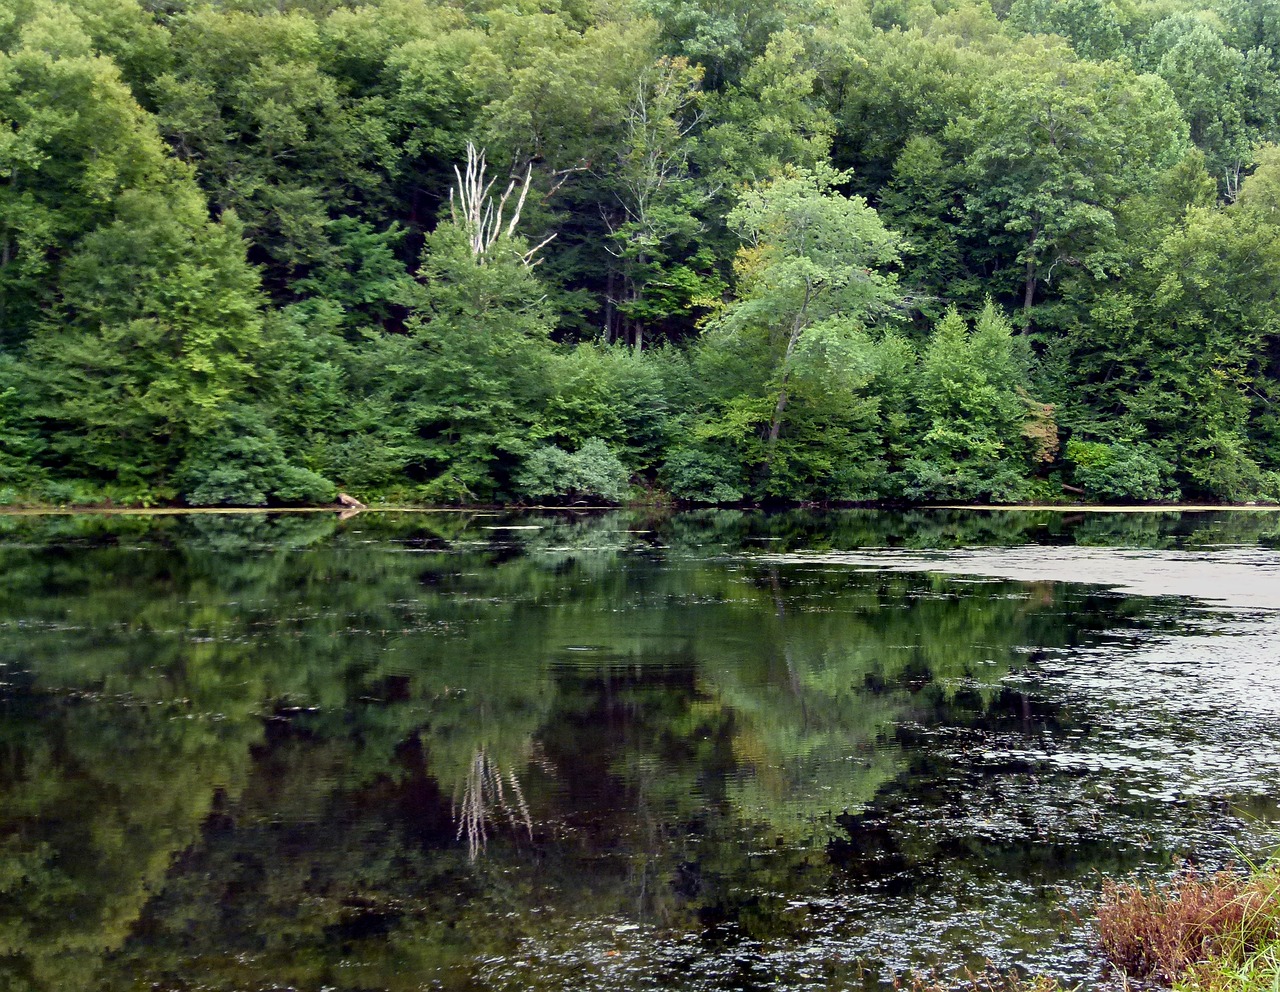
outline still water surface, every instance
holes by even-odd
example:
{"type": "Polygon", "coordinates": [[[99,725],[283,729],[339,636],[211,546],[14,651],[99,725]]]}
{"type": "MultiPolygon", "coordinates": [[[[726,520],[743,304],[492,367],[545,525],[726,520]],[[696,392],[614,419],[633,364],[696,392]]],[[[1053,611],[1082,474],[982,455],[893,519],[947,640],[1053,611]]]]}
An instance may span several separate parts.
{"type": "Polygon", "coordinates": [[[906,514],[428,515],[0,518],[0,989],[41,990],[871,989],[912,966],[950,973],[991,960],[1095,985],[1104,982],[1087,916],[1103,875],[1165,877],[1186,859],[1206,867],[1272,852],[1280,836],[1280,514],[1085,515],[940,512],[906,514]]]}

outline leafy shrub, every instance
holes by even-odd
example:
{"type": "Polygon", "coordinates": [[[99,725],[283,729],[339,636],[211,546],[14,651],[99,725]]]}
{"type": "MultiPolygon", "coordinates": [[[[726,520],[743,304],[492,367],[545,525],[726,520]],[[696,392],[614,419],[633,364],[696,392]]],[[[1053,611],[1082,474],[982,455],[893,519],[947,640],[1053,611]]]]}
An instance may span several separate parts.
{"type": "Polygon", "coordinates": [[[1169,479],[1170,467],[1149,445],[1094,442],[1072,439],[1066,446],[1066,457],[1074,466],[1073,476],[1076,482],[1088,495],[1104,500],[1134,500],[1145,501],[1178,499],[1181,493],[1169,479]]]}
{"type": "Polygon", "coordinates": [[[601,439],[593,437],[586,440],[576,452],[570,453],[554,445],[541,446],[528,456],[516,482],[518,490],[523,495],[540,498],[565,498],[584,497],[599,498],[609,502],[620,502],[626,494],[629,478],[626,467],[601,439]]]}
{"type": "Polygon", "coordinates": [[[555,439],[580,450],[591,438],[602,439],[628,464],[639,470],[646,470],[659,461],[671,418],[663,377],[669,359],[666,348],[639,352],[622,346],[605,347],[586,344],[558,357],[551,367],[553,392],[547,404],[543,428],[555,439]]]}
{"type": "Polygon", "coordinates": [[[290,463],[276,434],[260,420],[252,410],[242,410],[233,416],[230,426],[204,439],[200,446],[184,460],[177,473],[178,487],[186,502],[192,505],[228,505],[261,506],[272,500],[289,503],[323,503],[332,501],[337,493],[334,484],[317,473],[290,463]]]}
{"type": "Polygon", "coordinates": [[[746,485],[742,477],[742,467],[736,460],[723,453],[703,448],[683,447],[673,451],[663,466],[660,477],[673,496],[679,499],[702,503],[729,503],[741,501],[745,497],[746,485]]]}
{"type": "Polygon", "coordinates": [[[370,430],[334,440],[324,446],[321,459],[326,470],[344,487],[351,491],[366,493],[375,490],[382,491],[404,485],[405,477],[404,452],[393,443],[394,439],[387,436],[391,432],[370,430]]]}
{"type": "Polygon", "coordinates": [[[984,461],[970,460],[967,464],[946,460],[937,461],[913,456],[905,461],[901,475],[901,483],[904,494],[911,500],[934,501],[1016,502],[1026,498],[1030,485],[1017,463],[990,458],[984,461]]]}
{"type": "Polygon", "coordinates": [[[336,487],[332,482],[319,474],[306,468],[292,465],[285,465],[280,468],[274,488],[274,497],[281,502],[314,504],[332,502],[336,497],[336,487]]]}
{"type": "Polygon", "coordinates": [[[1260,501],[1271,503],[1280,502],[1280,471],[1269,471],[1262,473],[1261,485],[1257,494],[1260,501]]]}
{"type": "Polygon", "coordinates": [[[96,493],[92,492],[88,484],[78,480],[47,480],[36,491],[36,496],[40,501],[51,505],[62,506],[88,505],[96,501],[96,493]]]}
{"type": "Polygon", "coordinates": [[[1263,472],[1247,451],[1247,440],[1240,434],[1228,431],[1214,430],[1206,437],[1188,444],[1181,460],[1191,488],[1214,498],[1229,501],[1242,501],[1254,499],[1266,489],[1266,482],[1263,472]]]}
{"type": "Polygon", "coordinates": [[[475,504],[477,497],[458,472],[450,469],[416,488],[416,497],[431,505],[475,504]]]}

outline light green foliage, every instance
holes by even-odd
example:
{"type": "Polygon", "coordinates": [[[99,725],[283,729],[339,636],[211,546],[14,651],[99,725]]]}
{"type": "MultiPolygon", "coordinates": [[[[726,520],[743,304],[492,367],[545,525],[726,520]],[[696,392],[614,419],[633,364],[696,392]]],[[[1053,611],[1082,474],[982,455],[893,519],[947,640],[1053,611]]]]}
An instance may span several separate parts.
{"type": "Polygon", "coordinates": [[[1149,445],[1129,443],[1102,443],[1072,439],[1067,444],[1065,454],[1072,467],[1074,481],[1092,498],[1110,501],[1149,501],[1178,499],[1179,492],[1168,480],[1170,466],[1159,458],[1149,445]]]}
{"type": "Polygon", "coordinates": [[[1191,140],[1212,155],[1210,166],[1213,173],[1223,178],[1235,172],[1257,138],[1257,132],[1247,122],[1246,57],[1243,53],[1226,45],[1220,36],[1202,20],[1194,20],[1184,15],[1167,25],[1163,22],[1154,30],[1144,55],[1153,70],[1168,83],[1189,123],[1191,140]]]}
{"type": "Polygon", "coordinates": [[[1267,50],[1273,59],[1280,53],[1280,5],[1274,0],[1215,0],[1208,8],[1219,14],[1227,27],[1228,39],[1233,46],[1242,51],[1267,50]]]}
{"type": "Polygon", "coordinates": [[[714,325],[719,333],[731,334],[751,328],[764,328],[777,337],[787,360],[793,357],[807,330],[830,320],[869,323],[888,311],[896,299],[894,278],[884,270],[897,262],[900,237],[886,228],[862,197],[845,197],[832,189],[844,176],[827,169],[812,171],[795,168],[746,190],[728,219],[745,243],[736,261],[737,299],[716,317],[714,325]]]}
{"type": "Polygon", "coordinates": [[[653,26],[645,23],[607,23],[580,33],[555,14],[517,14],[496,10],[491,15],[488,49],[472,69],[487,103],[481,116],[485,146],[502,154],[519,155],[521,161],[538,160],[550,173],[592,166],[616,147],[612,143],[623,136],[621,126],[636,83],[654,62],[653,26]]]}
{"type": "Polygon", "coordinates": [[[596,499],[612,503],[622,502],[627,490],[629,475],[624,465],[600,438],[590,437],[573,453],[552,445],[536,448],[527,458],[516,480],[516,492],[532,497],[575,500],[596,499]]]}
{"type": "Polygon", "coordinates": [[[904,464],[904,491],[911,499],[1017,501],[1026,486],[1028,456],[1022,430],[1028,414],[1025,396],[1026,371],[1008,321],[989,300],[971,332],[957,310],[949,310],[936,326],[921,356],[916,388],[921,433],[914,450],[904,464]]]}
{"type": "Polygon", "coordinates": [[[130,191],[153,189],[170,183],[179,171],[166,159],[153,122],[134,100],[113,61],[95,53],[92,40],[71,7],[56,3],[39,3],[20,10],[6,50],[0,51],[0,242],[0,343],[13,344],[29,335],[40,312],[55,299],[59,264],[78,239],[116,214],[119,198],[130,191]]]}
{"type": "MultiPolygon", "coordinates": [[[[979,45],[942,33],[916,31],[879,33],[855,44],[841,60],[843,71],[834,81],[840,94],[835,148],[840,162],[854,168],[853,182],[861,193],[875,195],[890,182],[898,158],[912,139],[941,141],[947,124],[972,104],[975,91],[997,65],[992,58],[1002,58],[1010,45],[1005,38],[984,38],[979,45]]],[[[998,32],[1000,26],[992,18],[989,26],[998,32]]]]}
{"type": "Polygon", "coordinates": [[[815,173],[794,169],[746,191],[728,218],[745,242],[735,265],[739,296],[715,318],[709,342],[712,348],[735,349],[746,345],[758,351],[762,363],[750,372],[757,379],[751,392],[730,402],[719,431],[759,431],[764,439],[762,471],[765,494],[795,498],[818,478],[826,478],[848,492],[859,484],[843,467],[859,461],[872,441],[864,436],[874,420],[874,401],[866,392],[871,380],[867,326],[888,313],[897,299],[894,276],[883,270],[897,262],[898,236],[886,228],[865,201],[833,192],[831,186],[842,177],[825,169],[815,173]],[[789,409],[793,399],[800,400],[799,412],[789,409]],[[834,459],[830,447],[844,451],[834,459]]]}

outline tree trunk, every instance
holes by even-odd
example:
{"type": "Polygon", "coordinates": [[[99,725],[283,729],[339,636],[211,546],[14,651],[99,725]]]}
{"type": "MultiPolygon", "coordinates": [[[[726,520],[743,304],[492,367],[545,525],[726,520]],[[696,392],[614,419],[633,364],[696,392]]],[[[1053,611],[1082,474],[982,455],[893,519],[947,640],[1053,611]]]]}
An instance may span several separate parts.
{"type": "MultiPolygon", "coordinates": [[[[628,301],[632,305],[631,310],[634,315],[635,311],[635,305],[640,301],[641,291],[634,278],[628,276],[628,301]]],[[[634,336],[634,348],[637,353],[643,350],[643,321],[633,316],[634,336]]],[[[637,258],[636,268],[643,273],[643,268],[647,261],[647,256],[641,253],[637,258]]]]}
{"type": "Polygon", "coordinates": [[[603,333],[605,345],[612,344],[616,336],[615,319],[616,321],[615,296],[616,273],[611,265],[607,275],[603,333]]]}
{"type": "Polygon", "coordinates": [[[1029,331],[1032,325],[1031,314],[1031,308],[1034,302],[1035,293],[1038,281],[1035,262],[1033,258],[1028,258],[1026,265],[1026,276],[1023,309],[1023,333],[1029,331]]]}
{"type": "Polygon", "coordinates": [[[784,373],[779,395],[771,421],[768,435],[767,448],[767,466],[771,464],[773,451],[779,438],[783,415],[789,398],[787,382],[788,374],[784,373]]]}
{"type": "Polygon", "coordinates": [[[812,283],[806,280],[805,296],[800,309],[794,318],[783,361],[783,368],[778,399],[771,420],[766,446],[766,458],[765,467],[766,475],[771,472],[773,456],[780,433],[783,417],[789,398],[788,388],[790,363],[801,336],[807,325],[807,309],[813,298],[814,290],[812,283]]]}

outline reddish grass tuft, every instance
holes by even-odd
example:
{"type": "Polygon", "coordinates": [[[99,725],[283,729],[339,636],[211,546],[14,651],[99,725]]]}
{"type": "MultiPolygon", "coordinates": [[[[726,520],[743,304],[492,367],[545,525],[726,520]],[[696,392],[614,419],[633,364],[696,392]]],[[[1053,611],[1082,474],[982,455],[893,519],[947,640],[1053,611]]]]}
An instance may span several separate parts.
{"type": "Polygon", "coordinates": [[[1187,871],[1165,886],[1106,882],[1097,912],[1102,946],[1107,957],[1130,977],[1151,979],[1170,984],[1207,963],[1242,959],[1269,941],[1280,939],[1280,874],[1270,870],[1252,876],[1230,871],[1202,877],[1187,871]]]}

